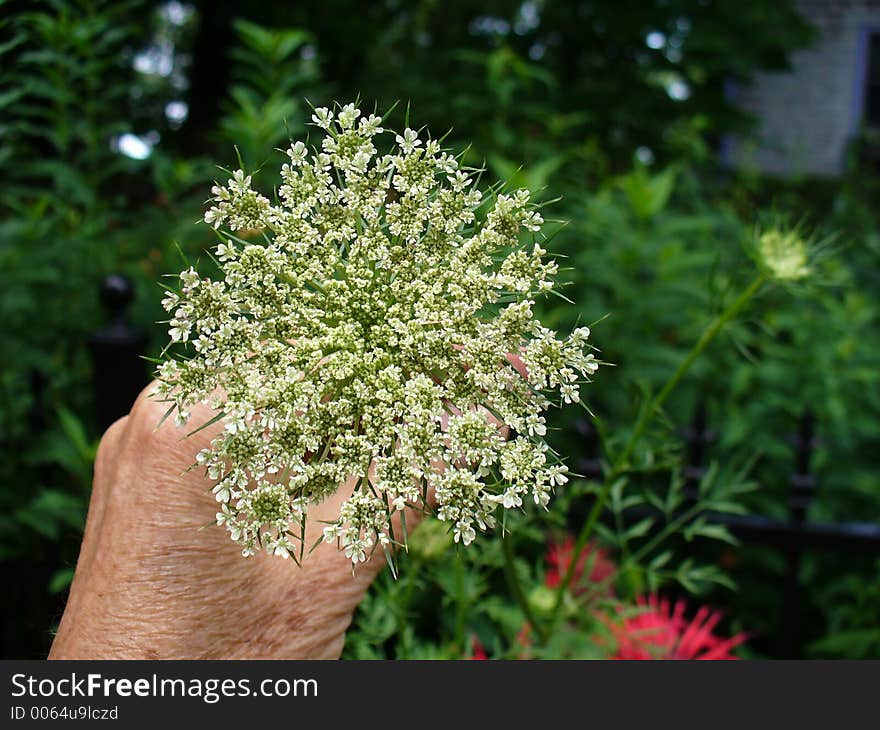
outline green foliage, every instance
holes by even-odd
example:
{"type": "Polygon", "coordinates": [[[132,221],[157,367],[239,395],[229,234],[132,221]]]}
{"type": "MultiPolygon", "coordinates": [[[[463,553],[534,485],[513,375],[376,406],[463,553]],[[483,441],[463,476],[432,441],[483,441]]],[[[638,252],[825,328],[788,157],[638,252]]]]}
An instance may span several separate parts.
{"type": "Polygon", "coordinates": [[[718,566],[698,564],[688,557],[693,540],[702,538],[737,545],[737,541],[724,525],[711,520],[711,516],[743,513],[742,495],[754,491],[756,485],[746,480],[744,473],[723,473],[718,463],[711,465],[698,483],[698,499],[690,501],[684,491],[685,482],[677,469],[671,473],[668,486],[661,490],[648,484],[640,491],[632,488],[625,477],[618,479],[611,488],[609,507],[613,517],[597,531],[604,544],[612,549],[619,558],[620,581],[627,583],[633,595],[659,591],[664,586],[677,583],[686,591],[693,594],[704,594],[713,583],[735,590],[733,582],[718,566]],[[654,508],[649,514],[633,524],[623,520],[627,510],[654,508]]]}
{"type": "MultiPolygon", "coordinates": [[[[542,212],[566,222],[550,244],[573,284],[564,292],[577,306],[553,298],[540,304],[549,327],[591,323],[606,362],[592,402],[604,469],[621,451],[643,406],[675,370],[712,317],[723,310],[756,270],[746,251],[762,225],[813,232],[812,243],[832,241],[797,296],[778,288],[762,291],[744,318],[726,325],[668,400],[615,480],[596,537],[618,562],[614,601],[591,595],[588,611],[567,593],[556,630],[542,643],[532,633],[528,652],[537,657],[606,656],[612,640],[597,613],[625,612],[643,591],[681,589],[701,592],[770,642],[783,562],[776,553],[735,546],[706,512],[785,514],[791,449],[786,439],[805,405],[816,413],[821,439],[813,465],[821,487],[810,520],[880,520],[880,489],[875,478],[880,408],[880,230],[871,198],[877,191],[877,174],[858,169],[824,186],[746,177],[718,180],[714,141],[748,122],[724,97],[724,80],[744,81],[760,68],[784,68],[789,52],[810,40],[811,32],[787,1],[736,2],[571,0],[563,3],[453,2],[212,5],[178,26],[151,0],[45,0],[4,3],[0,29],[0,313],[5,357],[0,382],[0,555],[36,605],[23,654],[39,655],[70,579],[87,500],[96,441],[87,337],[102,321],[95,289],[104,273],[126,272],[137,284],[132,320],[160,333],[157,277],[178,268],[177,246],[195,260],[214,238],[198,221],[217,161],[234,164],[234,145],[248,168],[262,167],[273,148],[304,132],[310,106],[356,96],[385,108],[395,101],[409,102],[435,133],[473,144],[466,160],[556,203],[542,212]],[[698,399],[705,399],[716,435],[696,506],[682,496],[680,432],[698,399]],[[173,73],[141,73],[132,67],[138,50],[174,47],[173,73]],[[126,132],[156,135],[148,160],[121,156],[113,141],[126,132]],[[189,118],[173,124],[163,110],[172,99],[188,101],[189,118]],[[658,49],[645,44],[650,32],[663,34],[658,49]],[[687,89],[686,100],[669,93],[676,83],[687,89]]],[[[397,581],[385,573],[360,608],[346,646],[347,657],[466,657],[476,635],[491,656],[521,657],[525,609],[544,622],[553,614],[544,558],[547,541],[579,526],[585,502],[601,485],[582,480],[565,486],[551,512],[508,520],[515,558],[507,567],[499,538],[459,554],[441,524],[428,522],[415,532],[397,581]],[[526,601],[514,600],[510,579],[518,581],[526,601]]],[[[876,566],[864,559],[809,554],[801,571],[811,657],[879,657],[876,566]]],[[[569,416],[556,421],[552,445],[576,460],[584,446],[569,416]]]]}
{"type": "Polygon", "coordinates": [[[306,108],[302,96],[309,89],[313,89],[317,79],[316,62],[302,57],[302,51],[312,40],[312,35],[300,29],[270,30],[244,20],[233,23],[238,36],[238,43],[231,53],[234,64],[234,80],[220,125],[225,142],[236,145],[246,169],[260,169],[267,161],[267,154],[285,143],[287,139],[301,135],[305,132],[306,108]]]}
{"type": "MultiPolygon", "coordinates": [[[[452,128],[457,139],[473,143],[478,162],[491,153],[531,164],[566,149],[574,153],[573,163],[589,163],[597,147],[605,164],[618,171],[626,169],[637,146],[649,147],[662,160],[693,151],[695,127],[704,138],[745,126],[747,118],[725,99],[725,82],[746,81],[758,68],[785,68],[788,52],[809,42],[815,35],[790,3],[767,0],[704,3],[699,0],[649,0],[623,4],[609,0],[570,0],[558,3],[493,0],[476,5],[466,0],[417,0],[404,6],[376,4],[350,18],[347,4],[336,2],[255,13],[263,22],[288,23],[314,30],[333,98],[349,98],[358,93],[385,106],[399,99],[411,100],[420,118],[431,119],[433,128],[441,133],[452,128]],[[689,95],[685,100],[670,95],[670,83],[686,84],[689,95]],[[653,31],[662,42],[655,48],[648,47],[645,37],[653,31]]],[[[599,175],[601,167],[586,174],[599,175]]]]}
{"type": "Polygon", "coordinates": [[[826,613],[830,618],[828,629],[824,637],[812,643],[808,649],[810,656],[818,658],[848,658],[855,659],[876,658],[880,652],[880,560],[874,566],[875,572],[866,579],[855,575],[847,575],[832,581],[828,589],[821,592],[820,600],[826,613]]]}
{"type": "Polygon", "coordinates": [[[117,260],[116,254],[99,243],[116,218],[101,189],[133,167],[112,151],[110,141],[126,124],[122,104],[129,93],[120,53],[131,38],[130,3],[31,3],[27,10],[4,20],[12,39],[3,48],[4,81],[14,80],[13,92],[4,96],[0,172],[7,183],[0,198],[0,310],[4,324],[4,350],[9,354],[0,379],[0,437],[5,455],[0,466],[0,480],[11,487],[0,491],[0,509],[4,514],[2,548],[4,555],[24,555],[41,550],[34,542],[39,539],[58,540],[62,532],[81,529],[84,492],[65,489],[58,472],[71,474],[82,488],[91,480],[85,433],[70,409],[58,409],[57,419],[46,416],[63,402],[78,411],[87,400],[88,368],[84,345],[87,332],[98,320],[93,281],[117,260]],[[50,422],[48,432],[32,428],[36,419],[50,422]],[[46,381],[38,400],[32,383],[46,381]],[[76,443],[77,459],[69,458],[70,443],[76,443]]]}
{"type": "MultiPolygon", "coordinates": [[[[61,594],[69,582],[88,498],[96,440],[92,418],[91,366],[87,346],[88,335],[103,321],[96,291],[101,277],[112,272],[126,273],[137,282],[135,314],[146,327],[158,318],[154,279],[167,268],[162,262],[171,246],[174,227],[183,227],[188,238],[198,208],[183,200],[138,211],[144,181],[151,180],[151,162],[126,158],[114,146],[120,134],[132,131],[139,115],[133,111],[137,81],[131,65],[132,46],[139,45],[140,21],[148,14],[145,2],[55,1],[32,3],[2,20],[10,40],[1,47],[4,86],[13,90],[1,99],[3,127],[0,137],[0,171],[5,181],[0,198],[0,318],[3,322],[5,363],[0,373],[0,556],[32,583],[48,575],[49,584],[27,589],[61,594]]],[[[39,636],[58,611],[49,598],[39,636]]],[[[175,175],[166,175],[168,194],[181,190],[175,175]]]]}
{"type": "MultiPolygon", "coordinates": [[[[468,658],[476,638],[492,658],[590,659],[606,657],[614,651],[615,639],[610,633],[611,618],[636,614],[635,598],[676,582],[690,592],[701,593],[711,583],[731,584],[717,567],[679,556],[674,560],[672,543],[686,539],[731,540],[725,529],[707,523],[699,515],[709,510],[725,509],[731,497],[750,487],[731,478],[727,483],[714,469],[704,482],[707,496],[690,511],[679,511],[681,496],[668,497],[669,517],[662,527],[646,520],[619,531],[604,528],[599,537],[622,558],[611,587],[582,579],[564,599],[561,624],[542,642],[529,626],[532,618],[547,622],[552,615],[557,591],[548,585],[545,557],[551,536],[564,534],[566,516],[590,488],[582,484],[562,491],[550,512],[512,515],[507,521],[507,538],[517,546],[512,568],[528,600],[528,615],[510,593],[500,535],[484,539],[466,550],[440,539],[447,527],[431,518],[418,530],[426,529],[434,549],[427,554],[418,549],[419,531],[413,533],[413,549],[400,560],[399,578],[383,573],[359,609],[348,635],[344,656],[355,659],[420,658],[468,658]]],[[[617,517],[643,500],[616,497],[609,510],[617,517]]],[[[585,561],[584,575],[590,575],[596,555],[585,561]]],[[[674,480],[669,490],[680,493],[680,481],[674,480]]]]}
{"type": "Polygon", "coordinates": [[[5,21],[13,37],[2,48],[7,70],[4,81],[14,84],[2,100],[4,123],[0,153],[6,182],[0,204],[14,208],[31,200],[41,184],[56,191],[46,202],[53,207],[92,209],[100,205],[97,194],[102,184],[130,168],[129,163],[110,149],[112,135],[126,130],[124,111],[130,90],[126,80],[131,72],[122,65],[123,50],[133,35],[132,16],[140,3],[95,1],[72,3],[53,0],[32,5],[36,8],[5,21]]]}

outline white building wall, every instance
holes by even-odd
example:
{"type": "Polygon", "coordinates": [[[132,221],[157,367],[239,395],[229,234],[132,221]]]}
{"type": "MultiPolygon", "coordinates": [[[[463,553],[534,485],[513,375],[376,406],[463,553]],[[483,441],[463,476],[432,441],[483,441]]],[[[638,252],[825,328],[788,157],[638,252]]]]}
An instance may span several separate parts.
{"type": "Polygon", "coordinates": [[[733,164],[739,167],[756,168],[768,174],[834,176],[843,172],[847,144],[858,131],[862,116],[868,35],[870,31],[880,32],[880,0],[798,0],[798,8],[819,31],[819,36],[811,47],[794,53],[791,59],[792,72],[758,74],[750,86],[737,88],[734,92],[736,103],[759,119],[753,138],[733,140],[729,151],[733,164]]]}

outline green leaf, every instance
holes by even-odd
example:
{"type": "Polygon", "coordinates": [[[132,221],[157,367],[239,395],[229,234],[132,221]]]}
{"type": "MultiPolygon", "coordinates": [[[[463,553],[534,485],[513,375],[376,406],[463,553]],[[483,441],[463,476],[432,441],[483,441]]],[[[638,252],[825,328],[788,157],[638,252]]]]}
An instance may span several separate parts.
{"type": "Polygon", "coordinates": [[[644,536],[649,533],[655,523],[654,518],[649,517],[640,521],[628,529],[624,533],[624,539],[628,541],[644,536]]]}
{"type": "Polygon", "coordinates": [[[666,550],[654,557],[649,563],[649,568],[655,571],[660,569],[670,562],[673,556],[673,552],[670,550],[666,550]]]}
{"type": "Polygon", "coordinates": [[[700,518],[684,528],[683,533],[685,540],[690,541],[699,536],[711,539],[722,541],[734,546],[739,546],[739,541],[733,536],[725,525],[709,523],[700,518]]]}
{"type": "MultiPolygon", "coordinates": [[[[227,415],[224,411],[220,411],[214,416],[202,425],[190,432],[186,434],[186,438],[188,438],[211,426],[219,421],[227,415]]],[[[164,421],[168,414],[167,412],[162,420],[164,421]]]]}
{"type": "Polygon", "coordinates": [[[97,442],[93,442],[88,439],[83,423],[73,413],[63,406],[57,407],[57,413],[62,429],[72,445],[74,446],[78,454],[84,461],[89,463],[93,462],[97,451],[97,442]]]}
{"type": "Polygon", "coordinates": [[[75,571],[73,568],[64,568],[55,572],[49,581],[48,588],[49,593],[54,595],[60,593],[68,588],[72,582],[75,571]]]}

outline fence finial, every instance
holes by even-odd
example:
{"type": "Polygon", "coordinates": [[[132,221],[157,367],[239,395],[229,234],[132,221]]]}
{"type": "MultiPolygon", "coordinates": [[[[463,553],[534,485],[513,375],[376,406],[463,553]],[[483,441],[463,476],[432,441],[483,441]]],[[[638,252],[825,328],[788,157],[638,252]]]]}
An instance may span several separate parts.
{"type": "Polygon", "coordinates": [[[148,380],[145,364],[141,357],[145,352],[148,338],[146,332],[128,321],[128,310],[134,298],[134,287],[127,277],[117,274],[105,276],[101,282],[99,291],[101,301],[108,315],[108,323],[94,332],[89,338],[89,346],[92,356],[97,425],[103,431],[117,419],[128,413],[137,396],[148,380]]]}

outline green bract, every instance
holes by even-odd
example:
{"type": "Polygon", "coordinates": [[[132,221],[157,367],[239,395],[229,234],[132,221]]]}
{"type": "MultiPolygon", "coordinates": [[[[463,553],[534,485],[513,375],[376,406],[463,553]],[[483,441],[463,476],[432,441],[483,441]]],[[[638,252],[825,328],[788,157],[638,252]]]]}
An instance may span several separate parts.
{"type": "Polygon", "coordinates": [[[407,506],[434,511],[464,545],[495,523],[497,509],[521,507],[524,497],[546,506],[553,487],[566,482],[565,468],[545,445],[543,412],[555,400],[577,401],[579,387],[598,368],[584,327],[562,340],[533,317],[533,298],[552,289],[557,267],[536,239],[543,221],[524,190],[483,198],[468,171],[436,141],[406,128],[387,155],[377,152],[382,120],[349,104],[336,111],[317,109],[312,120],[327,133],[315,151],[299,141],[290,146],[275,204],[251,187],[251,178],[238,170],[225,186],[216,186],[205,222],[228,231],[216,251],[223,279],[201,278],[192,268],[180,274],[181,290],[166,297],[172,340],[190,344],[190,354],[161,364],[157,392],[173,401],[179,422],[186,422],[190,405],[202,401],[221,412],[226,428],[197,459],[214,481],[220,511],[216,517],[248,555],[261,548],[289,558],[301,555],[307,509],[351,479],[357,486],[323,537],[338,544],[355,563],[395,541],[390,517],[407,506]],[[507,425],[517,435],[504,440],[498,425],[507,425]],[[426,505],[431,492],[437,506],[426,505]]]}

